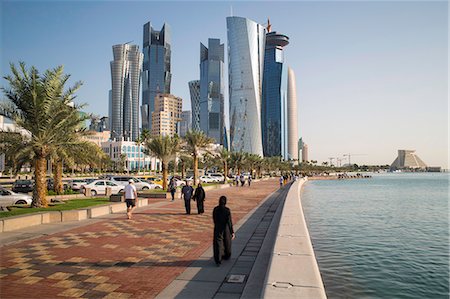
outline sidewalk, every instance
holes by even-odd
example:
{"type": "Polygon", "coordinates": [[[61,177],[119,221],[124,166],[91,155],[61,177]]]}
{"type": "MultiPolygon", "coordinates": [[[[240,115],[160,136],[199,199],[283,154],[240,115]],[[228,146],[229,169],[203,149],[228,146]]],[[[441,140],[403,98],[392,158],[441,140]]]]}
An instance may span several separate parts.
{"type": "MultiPolygon", "coordinates": [[[[190,265],[202,261],[207,268],[209,262],[215,267],[214,263],[205,259],[212,254],[204,251],[212,245],[212,208],[217,204],[219,195],[227,195],[233,216],[233,221],[237,223],[271,193],[278,189],[277,179],[252,183],[252,187],[232,187],[224,189],[207,191],[206,211],[205,215],[196,215],[195,202],[192,206],[194,214],[184,215],[184,203],[179,199],[174,202],[151,199],[152,204],[139,210],[131,221],[125,219],[126,215],[111,215],[90,221],[68,224],[64,227],[48,226],[48,235],[25,241],[16,241],[22,238],[32,237],[42,232],[34,228],[34,233],[10,236],[7,245],[1,247],[0,270],[0,298],[51,298],[60,297],[83,298],[153,298],[162,291],[190,265]]],[[[238,230],[235,246],[246,246],[244,231],[238,230]]],[[[255,233],[252,242],[257,246],[261,240],[262,236],[255,233]]],[[[237,255],[240,250],[234,249],[237,255]]],[[[247,253],[252,251],[248,248],[247,253]]]]}

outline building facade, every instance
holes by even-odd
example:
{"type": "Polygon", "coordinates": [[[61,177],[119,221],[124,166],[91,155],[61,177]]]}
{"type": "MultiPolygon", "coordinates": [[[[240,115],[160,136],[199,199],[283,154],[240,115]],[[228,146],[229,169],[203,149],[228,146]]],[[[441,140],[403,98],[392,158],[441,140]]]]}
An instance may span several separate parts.
{"type": "Polygon", "coordinates": [[[174,96],[170,94],[156,94],[155,101],[154,105],[155,109],[152,113],[152,128],[151,132],[152,136],[173,136],[180,133],[180,125],[182,113],[182,99],[178,97],[174,96]]]}
{"type": "Polygon", "coordinates": [[[303,142],[302,145],[302,162],[306,162],[309,161],[308,145],[307,144],[303,142]]]}
{"type": "Polygon", "coordinates": [[[287,140],[287,144],[288,154],[287,156],[288,160],[299,161],[298,150],[298,116],[297,99],[296,82],[295,75],[294,71],[290,68],[288,68],[287,87],[287,112],[286,110],[287,117],[288,133],[287,140]]]}
{"type": "Polygon", "coordinates": [[[109,131],[100,131],[102,132],[96,131],[89,131],[88,134],[84,135],[83,135],[82,139],[94,143],[100,147],[102,146],[102,143],[108,141],[110,137],[111,132],[109,131]]]}
{"type": "Polygon", "coordinates": [[[287,88],[286,83],[287,78],[286,71],[286,67],[284,59],[284,47],[289,44],[289,38],[285,35],[274,32],[267,32],[266,39],[264,57],[264,73],[262,95],[262,137],[264,156],[282,156],[285,160],[287,157],[287,142],[286,137],[287,124],[285,120],[287,104],[287,88]]]}
{"type": "Polygon", "coordinates": [[[232,151],[242,151],[263,156],[261,125],[261,99],[264,61],[265,35],[266,32],[265,27],[251,20],[240,17],[227,17],[228,58],[229,86],[229,94],[230,136],[230,147],[232,151]]]}
{"type": "Polygon", "coordinates": [[[208,41],[208,48],[201,43],[200,44],[200,109],[199,113],[200,129],[202,131],[209,137],[213,139],[216,144],[224,144],[224,138],[223,129],[225,125],[224,120],[224,79],[223,75],[224,67],[224,44],[220,44],[220,39],[214,39],[210,38],[208,41]]]}
{"type": "Polygon", "coordinates": [[[192,115],[191,111],[182,111],[180,126],[180,137],[185,137],[188,131],[191,130],[192,126],[192,115]]]}
{"type": "Polygon", "coordinates": [[[131,140],[135,140],[139,135],[139,90],[142,66],[143,56],[139,51],[138,45],[122,44],[113,46],[113,60],[110,64],[112,85],[110,102],[111,106],[110,110],[111,116],[111,139],[119,139],[123,138],[131,140]]]}
{"type": "Polygon", "coordinates": [[[199,131],[200,131],[200,80],[194,80],[188,82],[190,93],[191,102],[192,120],[192,130],[199,131]]]}
{"type": "Polygon", "coordinates": [[[159,160],[155,157],[149,156],[144,153],[144,147],[138,145],[134,142],[130,141],[118,140],[109,140],[101,143],[102,150],[110,157],[114,164],[114,168],[117,170],[119,169],[118,165],[121,163],[124,163],[124,168],[130,171],[137,170],[138,168],[141,170],[161,170],[161,164],[159,160]]]}
{"type": "Polygon", "coordinates": [[[143,51],[144,57],[142,77],[142,105],[141,109],[142,121],[142,127],[151,131],[152,125],[152,113],[154,110],[154,103],[157,93],[170,94],[171,76],[171,37],[169,24],[165,23],[160,31],[154,30],[150,22],[147,22],[143,28],[143,51]]]}

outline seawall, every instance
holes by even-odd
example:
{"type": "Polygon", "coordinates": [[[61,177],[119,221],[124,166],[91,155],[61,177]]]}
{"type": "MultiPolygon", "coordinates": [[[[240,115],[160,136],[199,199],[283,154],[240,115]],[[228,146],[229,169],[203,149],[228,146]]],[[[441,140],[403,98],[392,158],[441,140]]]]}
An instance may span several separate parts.
{"type": "Polygon", "coordinates": [[[304,216],[301,201],[300,192],[303,185],[307,180],[303,179],[293,183],[286,197],[273,250],[271,255],[268,269],[265,280],[265,285],[262,298],[327,298],[317,262],[304,216]]]}

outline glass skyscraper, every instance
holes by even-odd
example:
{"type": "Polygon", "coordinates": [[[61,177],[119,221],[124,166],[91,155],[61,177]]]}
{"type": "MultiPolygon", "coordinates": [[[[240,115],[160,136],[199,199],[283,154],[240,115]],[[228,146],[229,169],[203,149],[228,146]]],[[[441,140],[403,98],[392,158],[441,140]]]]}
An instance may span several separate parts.
{"type": "Polygon", "coordinates": [[[266,37],[264,60],[264,74],[262,94],[262,137],[264,156],[282,156],[287,160],[288,152],[287,148],[288,126],[286,117],[287,109],[287,69],[284,63],[284,58],[283,47],[289,44],[289,37],[275,32],[267,32],[266,37]]]}
{"type": "Polygon", "coordinates": [[[200,113],[199,117],[200,125],[200,129],[209,137],[214,139],[215,143],[222,144],[224,143],[224,82],[223,74],[224,64],[224,45],[220,43],[220,39],[213,39],[211,37],[208,41],[208,48],[201,43],[200,44],[200,113]]]}
{"type": "Polygon", "coordinates": [[[251,20],[240,17],[227,17],[228,59],[229,82],[230,122],[230,146],[232,151],[242,151],[263,156],[263,152],[261,134],[261,99],[264,59],[265,37],[266,32],[265,27],[251,20]]]}
{"type": "Polygon", "coordinates": [[[143,28],[143,51],[144,57],[142,77],[142,105],[141,109],[142,119],[142,127],[151,130],[152,120],[152,113],[154,110],[154,106],[155,96],[159,93],[166,94],[170,94],[171,74],[171,45],[170,30],[169,25],[165,23],[160,31],[154,30],[149,21],[143,28]]]}
{"type": "Polygon", "coordinates": [[[113,61],[110,62],[111,72],[112,88],[110,94],[111,139],[122,139],[134,141],[139,135],[139,90],[142,66],[143,56],[137,45],[123,44],[113,45],[113,61]]]}
{"type": "Polygon", "coordinates": [[[188,82],[190,93],[191,102],[192,118],[192,130],[196,131],[200,131],[200,80],[193,80],[188,82]]]}

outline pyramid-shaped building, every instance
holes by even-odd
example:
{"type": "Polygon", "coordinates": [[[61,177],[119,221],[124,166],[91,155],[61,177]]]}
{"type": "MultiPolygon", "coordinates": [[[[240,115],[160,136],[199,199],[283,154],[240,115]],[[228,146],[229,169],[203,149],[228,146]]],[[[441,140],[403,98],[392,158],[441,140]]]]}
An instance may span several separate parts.
{"type": "Polygon", "coordinates": [[[426,169],[427,165],[415,154],[415,150],[398,150],[398,156],[391,165],[390,168],[391,171],[405,169],[426,169]]]}

